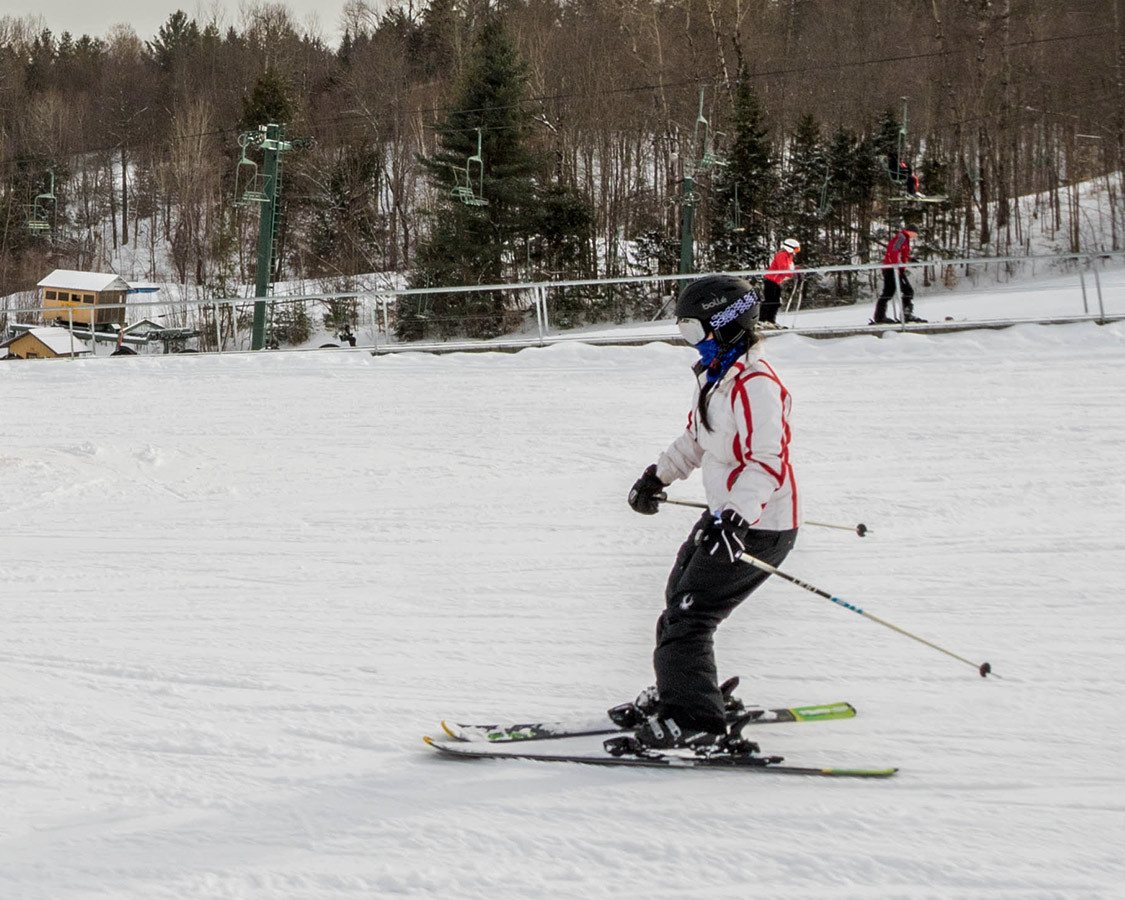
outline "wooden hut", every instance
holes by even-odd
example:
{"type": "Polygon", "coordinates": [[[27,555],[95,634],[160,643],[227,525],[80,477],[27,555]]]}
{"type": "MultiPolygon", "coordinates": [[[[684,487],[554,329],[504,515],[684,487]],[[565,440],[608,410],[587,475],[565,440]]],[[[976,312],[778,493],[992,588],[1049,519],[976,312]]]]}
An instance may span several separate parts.
{"type": "Polygon", "coordinates": [[[38,283],[41,305],[44,309],[43,317],[46,323],[54,322],[82,324],[94,327],[113,324],[124,325],[126,320],[124,305],[129,286],[119,275],[108,273],[99,273],[57,269],[38,283]],[[103,308],[110,305],[119,305],[118,308],[103,308]]]}
{"type": "Polygon", "coordinates": [[[36,327],[23,332],[7,340],[0,344],[0,351],[7,351],[7,357],[0,353],[0,358],[17,359],[62,358],[74,356],[89,356],[91,352],[90,345],[85,341],[72,337],[68,330],[55,327],[36,327]]]}

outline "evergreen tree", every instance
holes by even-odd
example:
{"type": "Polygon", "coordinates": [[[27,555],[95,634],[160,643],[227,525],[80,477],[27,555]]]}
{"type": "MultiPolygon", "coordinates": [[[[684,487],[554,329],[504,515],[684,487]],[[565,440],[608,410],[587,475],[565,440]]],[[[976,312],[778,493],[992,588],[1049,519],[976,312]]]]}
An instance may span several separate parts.
{"type": "Polygon", "coordinates": [[[886,183],[884,172],[884,161],[877,156],[875,138],[869,134],[862,137],[855,147],[855,165],[852,178],[852,188],[855,205],[855,225],[854,250],[860,263],[870,262],[871,258],[870,248],[872,223],[875,213],[874,205],[879,186],[886,183]]]}
{"type": "Polygon", "coordinates": [[[711,256],[714,268],[730,270],[766,267],[770,258],[770,223],[777,182],[766,125],[760,103],[745,73],[741,73],[735,91],[733,115],[734,138],[727,159],[729,164],[714,175],[710,210],[711,256]]]}
{"type": "MultiPolygon", "coordinates": [[[[877,174],[874,147],[870,138],[860,138],[851,130],[840,126],[832,135],[826,151],[828,180],[825,195],[827,206],[822,208],[825,236],[822,263],[842,265],[850,264],[867,239],[860,240],[869,228],[877,174]]],[[[834,278],[836,296],[853,297],[858,289],[858,283],[854,273],[839,273],[834,278]]]]}
{"type": "MultiPolygon", "coordinates": [[[[592,235],[594,216],[589,202],[571,184],[555,183],[546,186],[540,191],[533,222],[535,237],[528,240],[529,262],[538,269],[527,273],[527,277],[574,278],[594,274],[592,260],[592,235]]],[[[551,296],[551,319],[558,327],[573,327],[598,318],[602,297],[596,290],[577,286],[553,290],[551,296]]]]}
{"type": "MultiPolygon", "coordinates": [[[[428,235],[418,247],[412,287],[500,283],[526,255],[526,239],[533,230],[536,207],[535,161],[527,146],[531,121],[524,104],[526,71],[499,16],[489,15],[481,27],[455,106],[438,131],[439,150],[423,161],[437,195],[428,235]],[[478,153],[479,135],[480,163],[472,160],[478,153]]],[[[440,337],[465,332],[472,336],[495,336],[505,330],[504,297],[498,292],[476,292],[469,294],[435,294],[419,307],[406,303],[400,309],[400,336],[417,337],[421,317],[433,319],[440,337]]]]}
{"type": "Polygon", "coordinates": [[[827,184],[824,193],[824,203],[821,208],[826,235],[825,258],[833,263],[838,263],[850,257],[845,233],[852,217],[853,188],[852,179],[856,158],[855,154],[856,142],[854,134],[840,125],[832,135],[826,147],[827,184]]]}
{"type": "Polygon", "coordinates": [[[430,76],[447,69],[451,63],[455,66],[459,60],[460,38],[466,24],[457,0],[430,0],[421,16],[420,46],[416,62],[420,70],[430,76]]]}
{"type": "Polygon", "coordinates": [[[274,69],[266,68],[256,81],[251,94],[242,101],[242,114],[238,128],[243,131],[254,130],[259,126],[272,123],[283,124],[290,121],[292,110],[288,88],[283,77],[274,69]]]}
{"type": "Polygon", "coordinates": [[[801,262],[807,266],[819,265],[822,257],[819,233],[822,217],[827,205],[828,167],[819,127],[812,115],[805,115],[799,121],[790,143],[780,191],[782,209],[779,218],[784,234],[779,236],[796,238],[802,245],[801,262]]]}
{"type": "Polygon", "coordinates": [[[890,174],[897,174],[899,161],[898,155],[901,126],[893,110],[886,108],[877,123],[874,141],[875,154],[880,158],[882,167],[890,174]]]}
{"type": "Polygon", "coordinates": [[[171,72],[178,61],[187,56],[197,45],[200,37],[199,27],[195,20],[190,18],[181,10],[176,10],[158,30],[157,38],[147,44],[150,55],[163,72],[171,72]]]}
{"type": "Polygon", "coordinates": [[[50,83],[52,70],[56,59],[56,43],[52,32],[48,29],[43,29],[35,38],[30,48],[25,61],[25,82],[29,93],[34,94],[46,89],[50,83]]]}
{"type": "Polygon", "coordinates": [[[949,166],[948,162],[940,152],[936,141],[930,139],[926,143],[924,153],[920,168],[921,190],[926,194],[932,196],[947,196],[949,189],[948,180],[949,166]]]}
{"type": "Polygon", "coordinates": [[[310,241],[316,261],[315,268],[319,273],[358,272],[371,268],[370,261],[377,252],[383,224],[380,218],[377,203],[380,186],[382,146],[366,140],[359,139],[344,146],[326,164],[319,190],[312,199],[310,241]]]}

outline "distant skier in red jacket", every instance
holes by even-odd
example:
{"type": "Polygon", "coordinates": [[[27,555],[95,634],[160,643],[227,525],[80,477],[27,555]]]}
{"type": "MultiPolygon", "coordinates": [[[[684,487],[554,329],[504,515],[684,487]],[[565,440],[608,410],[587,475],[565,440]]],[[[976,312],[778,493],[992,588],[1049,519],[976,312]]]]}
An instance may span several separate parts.
{"type": "Polygon", "coordinates": [[[795,276],[796,269],[794,258],[800,251],[800,243],[793,237],[782,242],[781,249],[775,254],[768,267],[769,273],[764,276],[764,298],[760,308],[760,328],[778,328],[776,321],[781,302],[781,284],[795,276]]]}
{"type": "Polygon", "coordinates": [[[898,320],[887,315],[887,304],[896,292],[896,275],[901,294],[903,315],[906,322],[924,322],[925,320],[914,315],[913,299],[914,291],[903,265],[910,262],[911,240],[918,236],[918,226],[914,224],[906,224],[888,243],[883,261],[883,289],[876,303],[874,314],[870,324],[899,324],[898,320]]]}

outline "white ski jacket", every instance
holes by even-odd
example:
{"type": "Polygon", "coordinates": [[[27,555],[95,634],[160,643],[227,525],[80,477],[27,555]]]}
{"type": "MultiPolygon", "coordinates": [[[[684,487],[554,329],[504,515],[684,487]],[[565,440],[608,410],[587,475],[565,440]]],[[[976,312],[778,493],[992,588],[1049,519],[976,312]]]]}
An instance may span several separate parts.
{"type": "Polygon", "coordinates": [[[773,368],[762,358],[760,345],[756,345],[731,366],[707,398],[710,432],[698,423],[696,413],[700,390],[706,382],[706,373],[700,373],[686,430],[657,460],[657,476],[666,484],[688,477],[697,468],[701,468],[703,484],[709,508],[716,513],[733,508],[756,530],[785,530],[797,528],[801,520],[800,502],[789,453],[791,397],[773,368]]]}

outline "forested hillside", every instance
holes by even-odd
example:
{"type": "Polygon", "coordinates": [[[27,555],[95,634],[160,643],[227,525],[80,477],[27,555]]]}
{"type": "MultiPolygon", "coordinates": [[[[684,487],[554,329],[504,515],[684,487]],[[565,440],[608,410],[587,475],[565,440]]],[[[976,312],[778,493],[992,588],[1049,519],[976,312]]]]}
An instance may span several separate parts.
{"type": "MultiPolygon", "coordinates": [[[[950,255],[1022,252],[1038,228],[1058,233],[1063,248],[1080,249],[1074,185],[1101,177],[1112,209],[1119,208],[1125,143],[1124,0],[630,0],[608,4],[591,0],[435,0],[375,7],[351,1],[331,35],[310,33],[281,5],[253,5],[234,23],[173,14],[154,36],[117,25],[101,35],[51,34],[31,19],[0,18],[0,293],[25,289],[53,267],[118,270],[127,277],[179,281],[220,295],[253,278],[257,208],[235,204],[260,158],[252,143],[241,166],[239,136],[273,121],[294,145],[284,156],[275,277],[321,279],[344,286],[358,272],[408,273],[414,284],[492,283],[499,280],[677,271],[686,203],[691,212],[696,267],[746,268],[763,265],[779,236],[801,240],[804,265],[869,260],[887,227],[907,214],[925,219],[925,250],[950,255]],[[917,171],[923,192],[949,201],[911,207],[895,164],[917,171]],[[1034,224],[1019,213],[1013,198],[1038,192],[1043,198],[1034,224]]],[[[1116,249],[1125,241],[1117,214],[1108,241],[1116,249]]]]}

